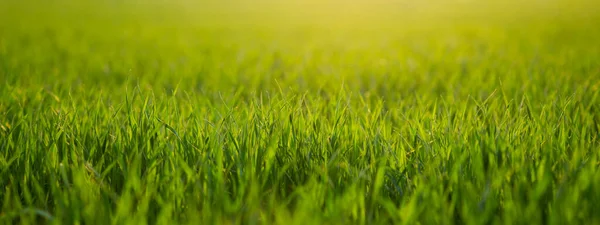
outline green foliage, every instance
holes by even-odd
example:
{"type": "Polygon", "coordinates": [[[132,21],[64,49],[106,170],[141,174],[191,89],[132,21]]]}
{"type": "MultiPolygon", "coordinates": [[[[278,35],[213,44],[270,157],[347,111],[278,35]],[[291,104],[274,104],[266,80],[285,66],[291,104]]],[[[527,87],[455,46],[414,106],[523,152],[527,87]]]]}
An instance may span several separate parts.
{"type": "Polygon", "coordinates": [[[427,3],[380,3],[349,6],[343,3],[281,4],[274,3],[229,5],[213,3],[169,2],[144,3],[64,1],[34,2],[1,1],[0,6],[0,212],[0,224],[500,224],[600,224],[600,36],[600,15],[593,1],[560,2],[551,0],[547,5],[490,2],[482,5],[427,3]]]}

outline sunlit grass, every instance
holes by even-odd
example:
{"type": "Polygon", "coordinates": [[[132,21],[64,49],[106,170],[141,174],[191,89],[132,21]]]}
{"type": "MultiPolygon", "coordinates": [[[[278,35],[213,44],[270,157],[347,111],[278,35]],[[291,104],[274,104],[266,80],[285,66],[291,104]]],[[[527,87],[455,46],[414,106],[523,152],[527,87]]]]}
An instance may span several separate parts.
{"type": "Polygon", "coordinates": [[[597,224],[600,198],[600,122],[600,19],[595,1],[538,1],[438,2],[333,2],[241,2],[237,4],[178,2],[5,2],[0,2],[0,201],[0,224],[466,224],[597,224]]]}

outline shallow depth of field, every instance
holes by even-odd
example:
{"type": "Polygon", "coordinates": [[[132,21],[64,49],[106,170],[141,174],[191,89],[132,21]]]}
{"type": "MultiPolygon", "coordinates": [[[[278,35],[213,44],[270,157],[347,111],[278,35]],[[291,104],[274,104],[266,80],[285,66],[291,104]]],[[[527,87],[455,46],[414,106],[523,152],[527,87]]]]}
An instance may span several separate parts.
{"type": "Polygon", "coordinates": [[[506,1],[267,1],[222,2],[218,1],[20,1],[0,0],[0,224],[600,224],[600,7],[594,0],[506,1]]]}

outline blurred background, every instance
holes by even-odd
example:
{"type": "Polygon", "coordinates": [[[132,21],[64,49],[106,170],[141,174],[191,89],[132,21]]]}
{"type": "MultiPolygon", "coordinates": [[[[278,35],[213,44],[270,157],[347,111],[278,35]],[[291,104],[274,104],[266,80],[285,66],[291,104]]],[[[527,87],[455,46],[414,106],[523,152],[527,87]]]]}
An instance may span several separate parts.
{"type": "Polygon", "coordinates": [[[508,1],[360,1],[215,1],[72,1],[68,0],[38,1],[0,1],[0,75],[10,87],[36,87],[59,90],[121,89],[125,86],[137,85],[157,91],[178,88],[195,91],[246,89],[250,91],[279,89],[275,83],[300,90],[319,90],[330,87],[338,87],[343,83],[354,90],[379,92],[383,95],[392,90],[408,89],[427,92],[464,94],[458,87],[463,82],[474,82],[491,89],[502,81],[523,80],[507,87],[516,92],[529,83],[542,84],[541,88],[555,89],[587,81],[590,75],[598,75],[598,63],[600,15],[597,1],[590,0],[508,1]]]}

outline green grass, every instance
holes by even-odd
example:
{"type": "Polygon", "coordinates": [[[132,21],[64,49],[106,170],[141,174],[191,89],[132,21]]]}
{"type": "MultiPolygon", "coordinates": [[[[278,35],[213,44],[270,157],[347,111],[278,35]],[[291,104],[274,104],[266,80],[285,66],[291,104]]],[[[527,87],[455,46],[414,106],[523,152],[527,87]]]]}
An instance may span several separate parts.
{"type": "Polygon", "coordinates": [[[600,224],[600,28],[599,6],[593,1],[580,1],[453,3],[306,3],[242,2],[235,4],[176,2],[129,3],[63,2],[0,1],[0,224],[524,224],[600,224]]]}

